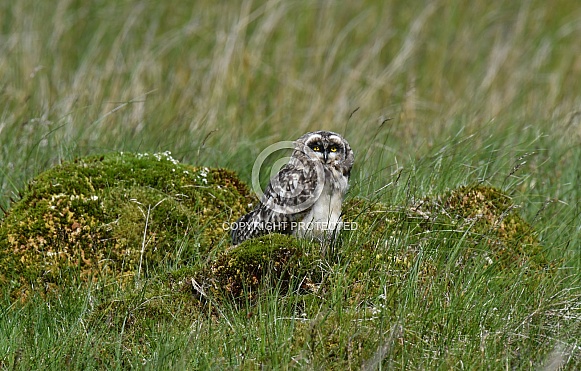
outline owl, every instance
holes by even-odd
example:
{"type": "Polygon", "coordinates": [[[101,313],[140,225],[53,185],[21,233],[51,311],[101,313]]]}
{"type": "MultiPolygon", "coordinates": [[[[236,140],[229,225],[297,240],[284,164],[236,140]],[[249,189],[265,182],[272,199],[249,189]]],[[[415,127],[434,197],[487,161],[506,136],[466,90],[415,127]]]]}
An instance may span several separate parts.
{"type": "Polygon", "coordinates": [[[294,148],[289,161],[270,181],[256,208],[233,223],[231,233],[232,243],[236,245],[248,239],[271,233],[292,234],[299,237],[323,239],[333,235],[341,226],[341,208],[344,195],[348,189],[350,173],[354,162],[354,154],[346,140],[339,134],[328,131],[317,131],[306,133],[294,142],[294,148]]]}

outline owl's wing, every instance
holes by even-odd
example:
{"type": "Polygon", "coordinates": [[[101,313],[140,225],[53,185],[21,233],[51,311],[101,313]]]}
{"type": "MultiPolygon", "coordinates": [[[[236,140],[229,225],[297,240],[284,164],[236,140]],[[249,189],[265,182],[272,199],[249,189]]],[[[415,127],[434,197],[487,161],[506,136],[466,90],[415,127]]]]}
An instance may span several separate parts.
{"type": "Polygon", "coordinates": [[[313,166],[305,167],[290,163],[282,168],[270,181],[261,199],[261,204],[277,213],[289,215],[301,214],[310,208],[317,199],[321,192],[324,185],[325,174],[323,170],[313,166]]]}
{"type": "Polygon", "coordinates": [[[287,164],[271,179],[262,196],[259,205],[256,209],[240,218],[233,227],[231,235],[233,244],[237,244],[245,240],[274,232],[285,234],[289,234],[297,227],[296,222],[301,220],[317,199],[321,192],[324,185],[324,176],[317,167],[305,167],[292,164],[287,164]]]}

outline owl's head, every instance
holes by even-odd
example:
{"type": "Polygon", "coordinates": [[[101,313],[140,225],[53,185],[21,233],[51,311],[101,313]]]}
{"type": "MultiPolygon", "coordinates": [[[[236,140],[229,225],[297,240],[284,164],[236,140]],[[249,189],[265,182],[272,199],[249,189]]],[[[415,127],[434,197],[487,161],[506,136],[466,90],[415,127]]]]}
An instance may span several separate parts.
{"type": "Polygon", "coordinates": [[[317,131],[307,133],[300,137],[296,142],[296,149],[302,152],[309,151],[309,157],[315,156],[325,165],[331,165],[341,169],[344,175],[348,176],[353,165],[354,159],[354,155],[347,141],[340,135],[334,132],[326,131],[317,131]]]}

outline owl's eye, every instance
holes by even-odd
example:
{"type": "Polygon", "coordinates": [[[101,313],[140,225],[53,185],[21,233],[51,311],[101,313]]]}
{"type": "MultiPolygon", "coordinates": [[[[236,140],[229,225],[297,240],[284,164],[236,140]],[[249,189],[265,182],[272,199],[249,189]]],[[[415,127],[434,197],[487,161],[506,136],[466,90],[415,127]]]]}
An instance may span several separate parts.
{"type": "Polygon", "coordinates": [[[338,150],[336,146],[332,146],[331,148],[330,146],[330,151],[333,152],[337,152],[337,150],[338,150]]]}
{"type": "Polygon", "coordinates": [[[315,146],[311,149],[313,149],[313,151],[319,152],[320,151],[320,147],[319,146],[315,146]]]}

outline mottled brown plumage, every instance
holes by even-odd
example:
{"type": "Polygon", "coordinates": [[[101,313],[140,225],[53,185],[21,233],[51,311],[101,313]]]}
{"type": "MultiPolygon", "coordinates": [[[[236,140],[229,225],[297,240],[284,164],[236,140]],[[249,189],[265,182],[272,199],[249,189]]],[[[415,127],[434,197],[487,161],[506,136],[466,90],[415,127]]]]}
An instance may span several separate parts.
{"type": "Polygon", "coordinates": [[[326,131],[317,131],[304,134],[297,140],[290,161],[271,180],[266,188],[258,206],[251,212],[243,216],[234,224],[231,235],[233,244],[238,244],[247,239],[270,233],[294,234],[301,237],[323,237],[331,234],[340,227],[341,202],[348,187],[348,182],[354,159],[354,155],[347,141],[337,133],[326,131]]]}

